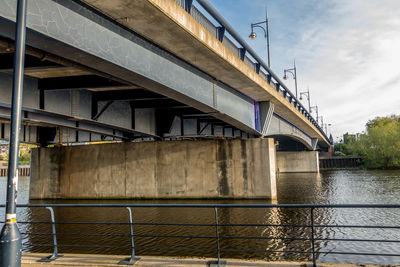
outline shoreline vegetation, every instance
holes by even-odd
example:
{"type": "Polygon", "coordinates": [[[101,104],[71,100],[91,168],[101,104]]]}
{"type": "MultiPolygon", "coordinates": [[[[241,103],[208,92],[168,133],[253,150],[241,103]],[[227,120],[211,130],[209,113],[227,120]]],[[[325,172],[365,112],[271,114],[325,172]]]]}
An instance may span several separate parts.
{"type": "Polygon", "coordinates": [[[362,168],[373,169],[400,169],[400,116],[394,115],[383,117],[378,117],[367,122],[365,132],[352,135],[348,133],[344,135],[343,142],[334,145],[335,155],[340,156],[344,156],[359,157],[363,158],[362,168]]]}

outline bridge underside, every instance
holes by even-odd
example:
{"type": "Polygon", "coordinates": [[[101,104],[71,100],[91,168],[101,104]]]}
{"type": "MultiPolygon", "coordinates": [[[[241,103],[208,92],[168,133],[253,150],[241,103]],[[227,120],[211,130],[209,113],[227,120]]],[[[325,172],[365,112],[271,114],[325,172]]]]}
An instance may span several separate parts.
{"type": "MultiPolygon", "coordinates": [[[[141,36],[93,11],[82,7],[74,1],[37,0],[28,3],[27,40],[23,105],[23,126],[21,137],[23,142],[45,145],[56,143],[76,143],[113,140],[129,141],[136,140],[153,140],[224,137],[229,138],[239,137],[246,138],[265,136],[289,136],[310,150],[315,149],[315,140],[296,126],[276,113],[271,114],[270,102],[257,102],[226,84],[221,82],[141,36]],[[258,103],[260,114],[258,119],[256,110],[258,103]]],[[[0,0],[0,139],[8,139],[10,109],[14,24],[15,18],[15,0],[0,0]]]]}

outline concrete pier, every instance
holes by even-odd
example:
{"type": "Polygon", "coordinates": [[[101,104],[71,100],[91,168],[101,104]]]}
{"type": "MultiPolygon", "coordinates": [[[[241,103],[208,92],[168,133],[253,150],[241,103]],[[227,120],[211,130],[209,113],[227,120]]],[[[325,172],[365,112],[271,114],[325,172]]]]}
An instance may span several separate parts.
{"type": "Polygon", "coordinates": [[[273,139],[266,139],[258,138],[245,140],[173,141],[141,142],[46,148],[39,148],[32,151],[30,194],[30,199],[120,199],[143,198],[154,199],[167,198],[192,198],[271,199],[276,198],[276,168],[275,147],[273,139]]]}
{"type": "Polygon", "coordinates": [[[276,164],[279,172],[289,172],[287,173],[294,172],[319,172],[319,158],[318,151],[278,151],[276,154],[276,160],[277,158],[276,164]]]}

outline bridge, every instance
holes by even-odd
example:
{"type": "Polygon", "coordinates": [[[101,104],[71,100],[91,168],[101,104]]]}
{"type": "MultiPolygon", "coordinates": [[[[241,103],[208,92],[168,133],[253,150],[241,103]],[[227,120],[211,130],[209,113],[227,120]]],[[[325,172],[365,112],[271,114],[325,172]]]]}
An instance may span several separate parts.
{"type": "MultiPolygon", "coordinates": [[[[25,68],[21,141],[42,146],[32,153],[31,198],[115,198],[224,197],[231,198],[276,197],[275,171],[318,171],[318,150],[327,150],[331,144],[323,130],[309,112],[235,30],[206,0],[196,0],[209,14],[202,14],[190,0],[138,0],[134,1],[72,0],[37,0],[28,2],[25,68]],[[57,145],[91,143],[100,141],[123,141],[115,144],[78,146],[59,146],[57,145]],[[213,24],[211,17],[218,23],[213,24]],[[82,176],[89,177],[83,181],[82,176]]],[[[0,0],[0,139],[9,140],[16,0],[0,0]]]]}

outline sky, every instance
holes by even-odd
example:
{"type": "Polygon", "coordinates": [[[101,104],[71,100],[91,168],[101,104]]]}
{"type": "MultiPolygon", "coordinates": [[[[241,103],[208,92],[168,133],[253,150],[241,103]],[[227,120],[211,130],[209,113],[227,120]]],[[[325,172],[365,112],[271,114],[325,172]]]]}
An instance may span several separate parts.
{"type": "MultiPolygon", "coordinates": [[[[257,38],[250,40],[248,36],[250,32],[250,24],[265,20],[265,10],[267,6],[270,29],[270,38],[271,68],[278,76],[283,77],[283,69],[293,68],[293,60],[296,60],[298,86],[298,92],[310,91],[311,106],[318,105],[319,115],[323,117],[323,122],[331,125],[328,129],[328,134],[332,133],[335,141],[339,141],[344,133],[360,133],[365,130],[366,122],[378,116],[400,115],[400,0],[208,0],[262,58],[266,59],[266,42],[262,29],[256,30],[257,38]]],[[[285,83],[294,94],[294,80],[290,77],[285,83]]],[[[308,107],[307,99],[303,98],[303,106],[308,107]]]]}

